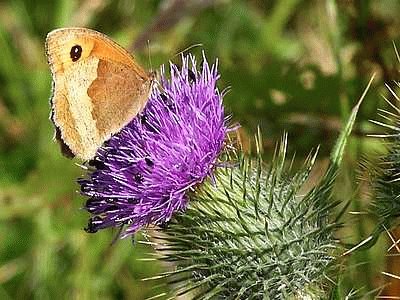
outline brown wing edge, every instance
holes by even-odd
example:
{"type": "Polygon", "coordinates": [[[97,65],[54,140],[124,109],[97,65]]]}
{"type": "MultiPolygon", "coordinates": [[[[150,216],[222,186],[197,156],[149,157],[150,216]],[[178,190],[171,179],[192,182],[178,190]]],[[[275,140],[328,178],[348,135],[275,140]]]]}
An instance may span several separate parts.
{"type": "Polygon", "coordinates": [[[62,138],[61,131],[59,127],[56,124],[54,120],[54,112],[53,99],[55,95],[55,77],[53,65],[53,61],[51,59],[51,55],[50,55],[48,47],[49,47],[48,42],[49,36],[52,32],[49,32],[46,37],[45,46],[45,53],[47,60],[48,64],[50,67],[51,74],[52,78],[52,82],[51,95],[49,99],[50,105],[51,110],[49,118],[53,124],[53,125],[55,129],[54,137],[57,141],[60,147],[61,153],[66,157],[71,159],[75,157],[75,155],[69,147],[64,141],[62,138]]]}
{"type": "Polygon", "coordinates": [[[53,80],[52,89],[52,94],[50,98],[50,100],[51,110],[49,118],[53,124],[55,130],[54,134],[54,138],[58,143],[60,147],[61,153],[66,157],[71,159],[75,157],[75,155],[70,148],[64,141],[62,137],[60,128],[57,126],[54,120],[54,110],[53,106],[54,90],[54,82],[53,80]]]}
{"type": "Polygon", "coordinates": [[[57,141],[60,147],[60,149],[63,155],[66,157],[71,159],[75,157],[75,155],[69,147],[63,140],[61,136],[61,132],[58,126],[54,125],[55,127],[55,138],[57,141]]]}

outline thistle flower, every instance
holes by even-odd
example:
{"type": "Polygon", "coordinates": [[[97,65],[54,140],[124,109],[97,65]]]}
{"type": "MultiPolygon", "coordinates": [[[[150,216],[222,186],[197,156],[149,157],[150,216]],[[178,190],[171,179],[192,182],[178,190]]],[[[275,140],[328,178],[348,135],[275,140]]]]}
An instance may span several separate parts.
{"type": "MultiPolygon", "coordinates": [[[[269,166],[264,165],[260,153],[257,160],[247,158],[239,152],[237,167],[218,168],[214,176],[214,181],[208,180],[189,196],[191,200],[185,213],[177,213],[170,222],[168,227],[147,232],[157,251],[149,260],[158,260],[173,263],[174,268],[150,279],[164,278],[173,285],[172,300],[178,295],[190,294],[190,298],[205,299],[327,299],[334,293],[330,287],[335,277],[334,269],[338,267],[336,259],[341,253],[339,244],[334,235],[340,213],[335,215],[332,210],[339,203],[331,199],[332,188],[343,156],[345,144],[350,133],[361,101],[354,109],[332,153],[329,167],[319,183],[312,187],[308,186],[309,192],[303,192],[317,154],[310,155],[303,168],[293,174],[285,165],[287,141],[285,137],[277,154],[269,166]]],[[[261,149],[262,144],[258,138],[257,149],[261,149]]]]}
{"type": "Polygon", "coordinates": [[[135,233],[140,228],[149,224],[162,224],[170,220],[174,212],[185,210],[188,201],[187,193],[212,173],[219,155],[222,150],[227,129],[225,125],[222,96],[215,85],[219,77],[216,63],[210,66],[204,58],[199,70],[193,55],[182,56],[182,69],[170,63],[170,80],[162,67],[160,85],[155,87],[143,112],[98,150],[95,158],[91,163],[94,167],[88,174],[87,178],[79,180],[82,194],[89,197],[84,208],[92,214],[86,230],[92,232],[108,227],[128,225],[122,237],[135,233]]]}
{"type": "MultiPolygon", "coordinates": [[[[307,179],[316,157],[312,155],[306,163],[304,169],[289,177],[289,171],[284,165],[286,153],[286,138],[277,156],[269,168],[264,167],[261,160],[253,161],[247,158],[242,159],[238,167],[218,168],[215,174],[215,182],[208,182],[204,184],[191,195],[191,201],[185,213],[178,213],[170,222],[167,228],[153,230],[147,234],[152,237],[152,244],[157,241],[158,259],[178,265],[174,270],[160,274],[157,278],[164,277],[175,284],[173,297],[191,292],[196,299],[297,299],[326,299],[328,293],[326,275],[335,258],[338,246],[333,237],[336,224],[329,222],[328,215],[337,203],[326,204],[328,195],[316,188],[302,198],[298,193],[307,179]]],[[[330,191],[332,182],[324,188],[330,191]]]]}

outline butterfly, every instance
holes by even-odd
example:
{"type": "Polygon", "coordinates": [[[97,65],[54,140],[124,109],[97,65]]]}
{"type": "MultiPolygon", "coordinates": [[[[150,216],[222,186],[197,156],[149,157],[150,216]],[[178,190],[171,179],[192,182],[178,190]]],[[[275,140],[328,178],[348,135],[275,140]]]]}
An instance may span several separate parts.
{"type": "Polygon", "coordinates": [[[100,146],[114,134],[118,132],[143,109],[147,102],[154,79],[154,75],[145,71],[135,60],[129,52],[105,35],[99,32],[85,28],[62,28],[51,31],[47,36],[45,45],[47,58],[53,81],[51,101],[51,119],[55,127],[55,138],[59,141],[63,154],[70,157],[77,157],[85,161],[92,159],[100,146]]]}

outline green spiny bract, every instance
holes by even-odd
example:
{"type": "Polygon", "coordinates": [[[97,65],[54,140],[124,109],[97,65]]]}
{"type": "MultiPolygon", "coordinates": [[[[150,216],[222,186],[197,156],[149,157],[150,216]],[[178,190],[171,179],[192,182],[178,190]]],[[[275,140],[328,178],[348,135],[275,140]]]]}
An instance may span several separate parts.
{"type": "MultiPolygon", "coordinates": [[[[386,122],[372,121],[375,123],[384,127],[391,131],[382,136],[386,139],[388,152],[380,160],[378,165],[375,169],[375,179],[374,184],[376,196],[371,207],[370,211],[378,217],[378,227],[375,229],[378,234],[386,229],[394,227],[395,223],[400,215],[400,110],[385,98],[385,99],[392,107],[394,112],[384,110],[380,110],[380,115],[386,122]]],[[[400,100],[400,99],[392,89],[387,86],[395,99],[400,100]]]]}
{"type": "MultiPolygon", "coordinates": [[[[212,298],[233,299],[336,299],[335,293],[330,293],[328,274],[338,266],[338,244],[332,236],[338,224],[329,220],[333,217],[338,220],[342,213],[333,216],[332,209],[339,203],[332,201],[331,195],[333,184],[343,157],[344,151],[362,101],[373,79],[352,111],[347,122],[341,132],[330,157],[330,163],[326,172],[319,183],[302,195],[307,185],[307,180],[315,161],[316,153],[307,159],[303,168],[291,177],[290,168],[285,168],[286,148],[286,138],[284,138],[279,151],[268,168],[262,162],[260,153],[256,162],[244,157],[237,160],[239,165],[217,169],[211,179],[198,186],[190,196],[190,200],[187,210],[175,216],[167,227],[149,231],[151,244],[155,246],[159,260],[172,263],[175,268],[154,278],[167,278],[174,287],[174,296],[190,293],[196,299],[208,299],[212,298]]],[[[261,150],[260,133],[256,148],[261,150]]]]}
{"type": "Polygon", "coordinates": [[[206,182],[191,195],[188,209],[174,218],[165,228],[151,232],[152,237],[156,240],[160,260],[172,262],[177,266],[175,270],[161,274],[175,284],[175,294],[180,295],[192,291],[194,297],[200,299],[218,298],[225,299],[314,299],[327,298],[329,290],[326,273],[334,260],[337,245],[332,236],[336,224],[329,222],[328,215],[336,204],[328,200],[335,173],[331,167],[321,183],[304,195],[301,194],[315,160],[315,154],[309,157],[301,170],[293,176],[289,175],[290,168],[285,168],[286,146],[285,138],[270,167],[266,168],[259,157],[257,161],[246,158],[239,159],[239,167],[227,167],[218,169],[213,180],[206,182]]]}

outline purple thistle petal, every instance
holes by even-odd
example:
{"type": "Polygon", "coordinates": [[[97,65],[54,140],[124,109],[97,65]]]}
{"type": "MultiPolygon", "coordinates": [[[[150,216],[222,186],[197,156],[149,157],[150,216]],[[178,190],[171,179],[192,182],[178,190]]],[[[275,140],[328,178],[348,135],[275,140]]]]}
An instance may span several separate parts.
{"type": "Polygon", "coordinates": [[[135,233],[140,228],[149,224],[163,224],[171,218],[174,212],[184,210],[187,204],[187,191],[203,181],[212,171],[222,150],[227,130],[222,103],[222,96],[215,85],[219,77],[217,70],[217,62],[210,67],[205,58],[201,70],[197,69],[195,58],[191,55],[182,57],[183,65],[181,69],[170,63],[170,80],[166,77],[164,69],[161,70],[161,87],[155,87],[143,112],[101,147],[92,163],[96,169],[88,173],[88,178],[79,180],[82,194],[88,196],[85,209],[92,214],[87,228],[87,232],[95,232],[100,229],[129,224],[122,237],[135,233]]]}

